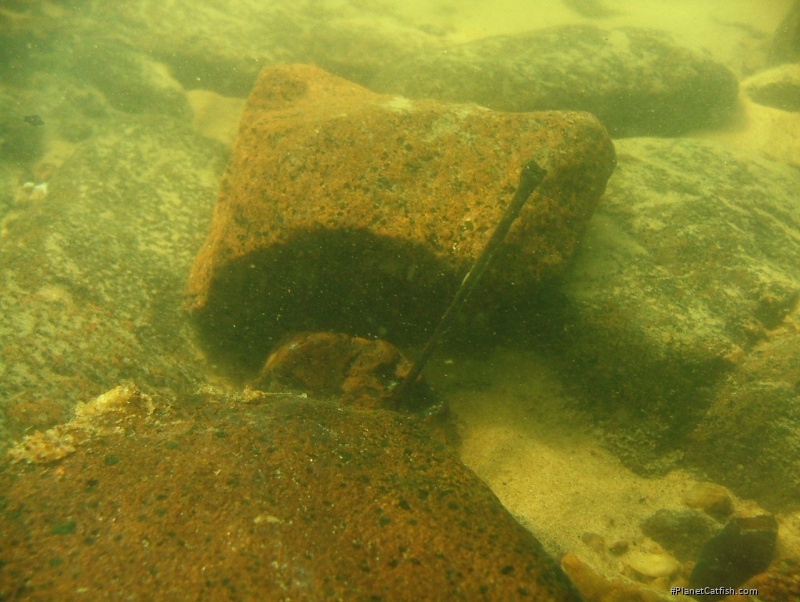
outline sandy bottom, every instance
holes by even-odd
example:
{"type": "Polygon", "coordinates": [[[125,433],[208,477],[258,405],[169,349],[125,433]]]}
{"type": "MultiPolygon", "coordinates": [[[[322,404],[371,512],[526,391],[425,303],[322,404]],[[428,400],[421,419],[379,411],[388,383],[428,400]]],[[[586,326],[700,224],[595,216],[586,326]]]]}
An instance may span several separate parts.
{"type": "MultiPolygon", "coordinates": [[[[588,417],[575,410],[576,402],[564,390],[557,377],[537,354],[500,349],[489,358],[440,360],[433,362],[426,370],[428,379],[436,389],[443,392],[460,420],[462,460],[488,484],[512,514],[535,534],[550,552],[557,556],[572,552],[597,570],[614,579],[629,571],[625,568],[629,555],[614,556],[605,550],[617,541],[626,541],[631,552],[661,553],[659,546],[641,534],[640,524],[659,509],[685,509],[684,496],[698,481],[684,471],[675,471],[659,478],[644,478],[629,471],[603,446],[601,433],[588,417]],[[604,544],[601,548],[587,544],[585,534],[600,535],[604,544]]],[[[800,550],[800,514],[780,517],[780,554],[797,554],[800,550]]],[[[736,508],[747,508],[753,504],[739,500],[736,508]]]]}

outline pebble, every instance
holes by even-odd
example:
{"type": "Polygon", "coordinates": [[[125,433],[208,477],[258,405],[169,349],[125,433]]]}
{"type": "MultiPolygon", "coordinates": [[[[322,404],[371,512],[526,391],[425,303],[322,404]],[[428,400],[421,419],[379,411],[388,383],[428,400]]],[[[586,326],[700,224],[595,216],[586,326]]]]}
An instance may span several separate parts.
{"type": "Polygon", "coordinates": [[[640,575],[650,578],[654,578],[667,577],[676,574],[681,568],[681,564],[675,559],[667,554],[640,552],[636,551],[629,554],[626,560],[627,565],[640,575]]]}
{"type": "Polygon", "coordinates": [[[730,493],[724,486],[709,482],[698,482],[688,491],[684,499],[684,503],[691,508],[701,509],[714,518],[723,519],[731,515],[733,511],[733,501],[730,493]]]}

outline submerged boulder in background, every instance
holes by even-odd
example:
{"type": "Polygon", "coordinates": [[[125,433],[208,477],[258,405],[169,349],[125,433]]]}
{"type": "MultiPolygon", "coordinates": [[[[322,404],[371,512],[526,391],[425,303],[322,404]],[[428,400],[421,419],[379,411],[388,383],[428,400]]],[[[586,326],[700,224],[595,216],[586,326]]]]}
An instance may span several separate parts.
{"type": "Polygon", "coordinates": [[[330,330],[356,335],[376,335],[391,341],[421,335],[442,312],[463,276],[487,241],[517,186],[522,165],[533,158],[549,173],[518,218],[486,279],[480,301],[485,309],[511,290],[562,272],[614,167],[614,149],[604,129],[592,115],[573,113],[503,114],[472,106],[415,101],[379,95],[311,66],[265,68],[247,102],[230,166],[221,186],[211,231],[196,260],[189,283],[189,305],[213,351],[258,370],[271,344],[288,332],[330,330]]]}
{"type": "Polygon", "coordinates": [[[369,81],[382,66],[411,51],[420,51],[443,44],[441,35],[424,30],[401,10],[385,4],[276,0],[266,3],[260,0],[241,0],[233,4],[224,0],[207,0],[201,5],[185,0],[166,3],[159,0],[142,0],[136,4],[95,3],[88,19],[77,25],[92,33],[86,37],[104,44],[107,40],[124,50],[122,40],[138,48],[146,49],[152,58],[169,66],[171,73],[186,89],[205,88],[229,96],[247,96],[262,66],[289,63],[312,63],[341,76],[363,84],[369,81]],[[102,31],[96,31],[96,21],[106,24],[102,31]]]}
{"type": "Polygon", "coordinates": [[[594,215],[563,288],[566,299],[555,309],[553,342],[564,352],[570,376],[590,394],[614,444],[629,464],[641,470],[659,470],[675,464],[691,439],[691,460],[737,492],[761,500],[798,498],[798,484],[787,478],[798,449],[797,383],[795,318],[800,292],[800,174],[784,164],[697,140],[634,139],[618,141],[619,165],[605,198],[594,215]]]}
{"type": "Polygon", "coordinates": [[[800,64],[786,64],[757,74],[741,83],[743,90],[754,102],[786,111],[800,112],[800,64]]]}
{"type": "Polygon", "coordinates": [[[787,62],[795,62],[800,60],[800,1],[794,0],[786,15],[774,32],[770,46],[770,58],[773,64],[779,64],[787,62]]]}
{"type": "Polygon", "coordinates": [[[377,91],[400,94],[413,98],[433,98],[455,102],[472,102],[500,111],[574,110],[591,112],[601,120],[612,136],[676,136],[691,130],[723,122],[729,118],[736,101],[738,88],[736,77],[726,67],[699,53],[680,46],[666,33],[633,28],[605,29],[588,26],[568,26],[511,36],[500,36],[414,54],[387,65],[369,85],[377,91]]]}

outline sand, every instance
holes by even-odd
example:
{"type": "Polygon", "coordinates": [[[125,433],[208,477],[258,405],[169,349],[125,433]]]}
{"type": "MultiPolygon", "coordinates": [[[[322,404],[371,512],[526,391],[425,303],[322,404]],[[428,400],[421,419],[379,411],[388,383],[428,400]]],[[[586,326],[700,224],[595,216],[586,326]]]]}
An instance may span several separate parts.
{"type": "MultiPolygon", "coordinates": [[[[533,531],[551,553],[558,557],[571,552],[611,579],[619,579],[625,572],[629,555],[613,556],[606,548],[619,541],[628,542],[630,552],[664,552],[661,548],[642,534],[640,524],[660,509],[685,509],[684,497],[701,478],[680,470],[658,477],[646,478],[633,473],[603,446],[601,433],[588,416],[575,410],[580,404],[567,393],[545,358],[533,353],[499,349],[486,359],[438,359],[430,364],[425,373],[434,388],[443,392],[460,422],[461,459],[486,482],[509,510],[520,522],[533,531]],[[600,535],[606,550],[599,550],[585,542],[587,534],[600,535]]],[[[800,554],[800,518],[799,514],[780,516],[780,555],[800,554]]],[[[738,509],[753,509],[754,503],[733,498],[738,509]]]]}

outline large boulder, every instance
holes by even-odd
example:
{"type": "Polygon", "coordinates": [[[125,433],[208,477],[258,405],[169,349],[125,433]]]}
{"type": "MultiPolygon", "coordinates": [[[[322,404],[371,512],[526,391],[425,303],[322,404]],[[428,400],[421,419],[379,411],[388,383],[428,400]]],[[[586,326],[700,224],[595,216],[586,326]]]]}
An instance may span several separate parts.
{"type": "Polygon", "coordinates": [[[797,353],[792,317],[800,297],[800,175],[787,165],[698,140],[629,139],[618,142],[619,166],[595,214],[551,316],[552,335],[547,340],[563,352],[571,380],[582,385],[608,428],[609,437],[629,464],[641,470],[659,470],[674,465],[688,449],[690,459],[738,492],[762,500],[797,499],[798,484],[787,478],[797,451],[797,353]]]}
{"type": "Polygon", "coordinates": [[[680,46],[666,33],[635,28],[605,29],[589,26],[567,26],[510,36],[491,37],[464,44],[419,52],[388,64],[377,74],[370,87],[380,92],[401,94],[413,98],[431,98],[456,102],[473,102],[500,111],[574,110],[592,112],[603,122],[612,136],[671,136],[722,122],[730,116],[737,97],[737,80],[733,73],[707,56],[680,46]]]}
{"type": "Polygon", "coordinates": [[[412,419],[390,411],[365,411],[299,397],[250,391],[232,396],[208,389],[194,397],[173,399],[148,396],[131,387],[119,387],[78,408],[75,419],[44,434],[39,433],[11,451],[16,465],[0,464],[0,598],[39,600],[102,599],[359,600],[529,600],[547,602],[579,602],[580,598],[561,570],[534,537],[511,517],[488,487],[412,419]]]}
{"type": "MultiPolygon", "coordinates": [[[[103,2],[87,2],[78,9],[67,11],[59,19],[35,21],[29,28],[35,32],[47,27],[43,41],[51,62],[65,61],[70,66],[84,59],[88,68],[85,73],[90,79],[109,78],[123,68],[132,67],[131,75],[137,83],[140,66],[154,60],[167,66],[172,76],[187,89],[209,89],[228,96],[246,96],[263,66],[291,62],[311,63],[358,82],[367,83],[382,66],[409,52],[441,46],[441,35],[424,30],[398,10],[382,5],[375,7],[347,2],[328,3],[311,1],[277,0],[267,3],[257,0],[242,0],[233,4],[224,0],[210,0],[201,4],[184,0],[166,3],[156,0],[143,0],[135,5],[103,2]]],[[[126,80],[116,82],[115,94],[129,87],[126,80]]]]}
{"type": "Polygon", "coordinates": [[[211,230],[191,272],[187,302],[213,354],[255,371],[277,338],[294,331],[329,330],[401,341],[421,335],[442,314],[460,280],[482,250],[517,187],[522,165],[535,158],[549,173],[517,219],[480,295],[484,311],[510,290],[562,272],[614,167],[614,147],[596,118],[582,113],[504,114],[474,106],[410,101],[399,97],[378,95],[311,66],[285,66],[265,69],[252,92],[243,115],[231,164],[221,185],[211,230]]]}

